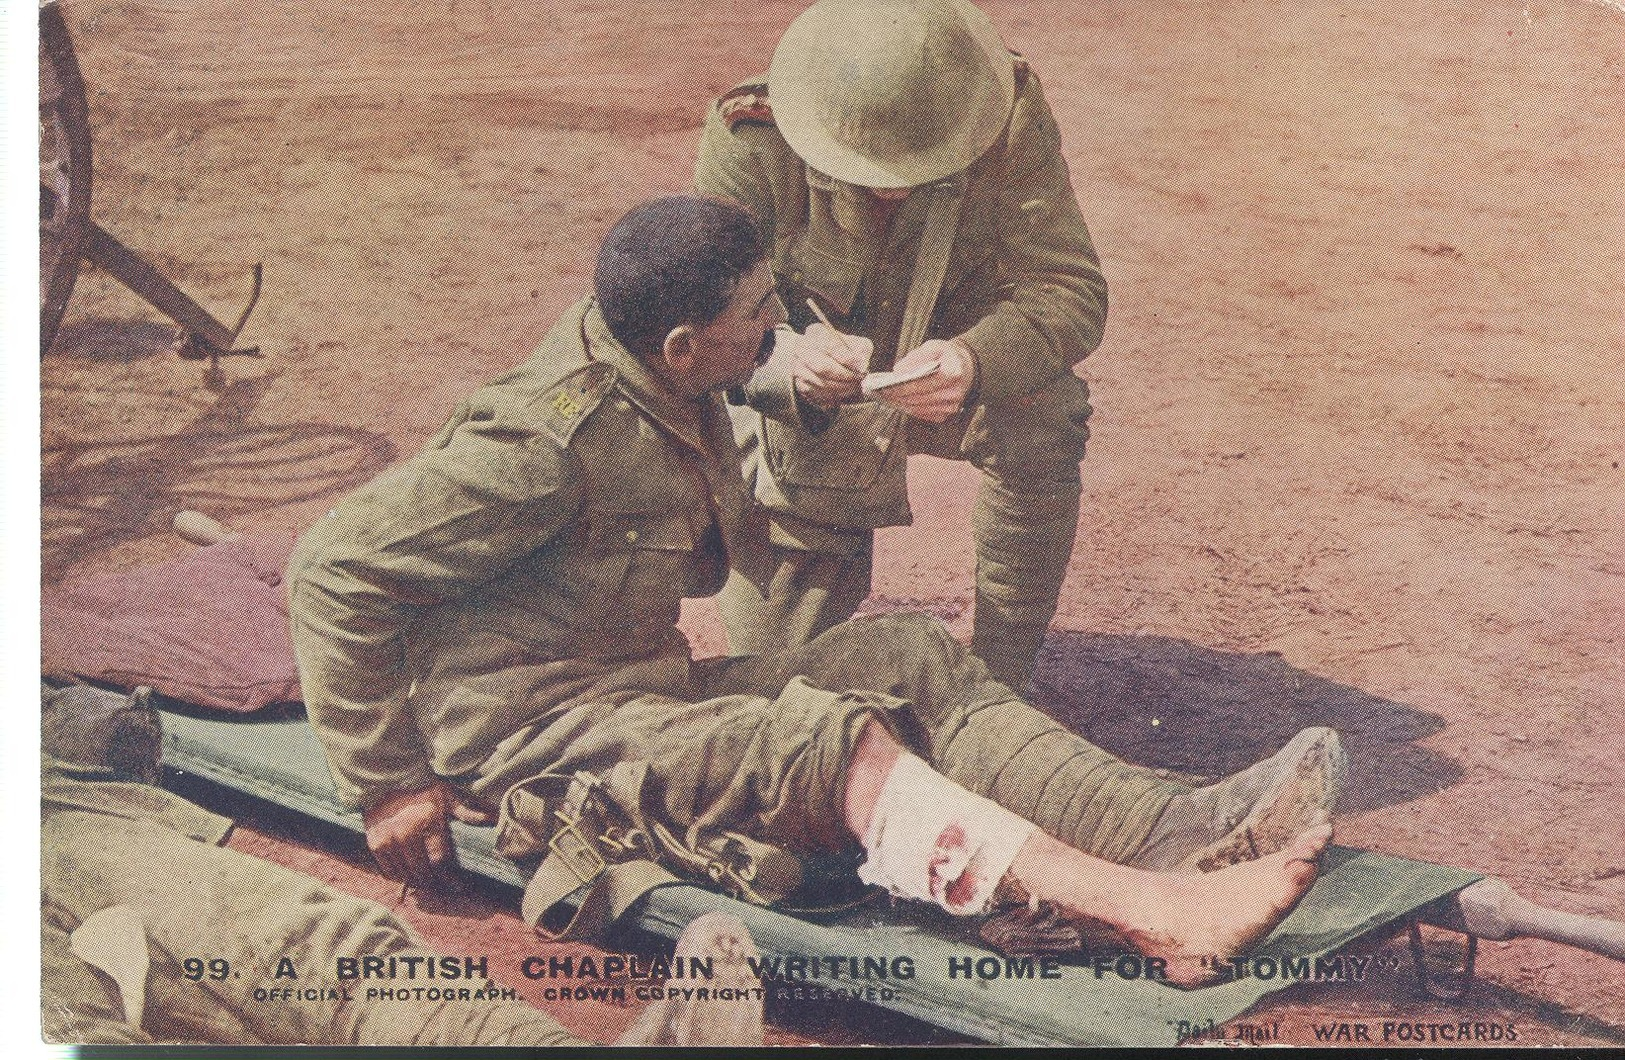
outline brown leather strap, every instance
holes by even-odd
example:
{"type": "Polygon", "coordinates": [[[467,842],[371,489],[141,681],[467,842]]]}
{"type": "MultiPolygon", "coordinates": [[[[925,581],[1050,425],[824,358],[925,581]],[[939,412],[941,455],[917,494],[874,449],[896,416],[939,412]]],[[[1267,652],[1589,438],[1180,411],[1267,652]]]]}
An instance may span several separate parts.
{"type": "Polygon", "coordinates": [[[948,267],[959,221],[964,193],[964,176],[960,174],[928,186],[931,198],[918,249],[896,349],[898,356],[903,356],[918,346],[925,338],[948,267]]]}

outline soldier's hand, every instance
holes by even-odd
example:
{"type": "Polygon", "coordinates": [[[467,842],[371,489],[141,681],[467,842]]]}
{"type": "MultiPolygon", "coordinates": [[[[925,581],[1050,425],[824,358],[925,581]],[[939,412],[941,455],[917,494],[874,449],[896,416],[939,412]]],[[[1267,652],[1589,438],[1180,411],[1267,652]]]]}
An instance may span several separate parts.
{"type": "Polygon", "coordinates": [[[815,323],[793,341],[792,377],[797,394],[805,401],[827,409],[861,395],[861,384],[873,348],[870,340],[857,336],[843,334],[820,323],[815,323]]]}
{"type": "Polygon", "coordinates": [[[447,784],[438,781],[426,788],[386,795],[367,808],[363,814],[367,842],[382,872],[392,878],[417,886],[429,879],[448,861],[452,848],[448,820],[458,800],[447,784]]]}
{"type": "Polygon", "coordinates": [[[942,422],[960,411],[976,379],[976,361],[969,349],[955,340],[932,339],[923,343],[898,361],[893,371],[902,374],[935,361],[939,367],[929,375],[877,391],[874,396],[909,415],[930,423],[942,422]]]}

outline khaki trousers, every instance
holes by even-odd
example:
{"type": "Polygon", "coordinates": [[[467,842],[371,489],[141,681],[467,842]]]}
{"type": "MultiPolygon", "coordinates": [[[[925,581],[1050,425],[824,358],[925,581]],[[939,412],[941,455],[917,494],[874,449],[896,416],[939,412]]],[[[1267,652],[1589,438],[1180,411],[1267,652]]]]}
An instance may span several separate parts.
{"type": "MultiPolygon", "coordinates": [[[[1025,685],[1056,609],[1079,522],[1081,487],[1079,468],[1087,444],[1090,408],[1086,383],[1069,373],[1036,393],[982,406],[937,425],[908,420],[909,453],[969,461],[983,473],[971,520],[977,560],[972,650],[986,662],[993,675],[1017,690],[1025,685]]],[[[796,647],[853,615],[870,590],[874,533],[860,530],[835,534],[839,543],[819,552],[771,545],[776,568],[767,584],[759,585],[735,571],[718,598],[732,652],[757,656],[796,647]]]]}
{"type": "MultiPolygon", "coordinates": [[[[1119,863],[1135,856],[1171,798],[1185,789],[1096,747],[1023,702],[929,615],[903,614],[845,622],[795,650],[760,657],[717,660],[693,666],[688,697],[631,693],[583,704],[544,725],[517,733],[482,765],[474,793],[496,804],[509,788],[544,773],[570,775],[581,769],[605,777],[618,763],[647,763],[639,805],[677,836],[733,830],[801,854],[852,852],[858,841],[844,826],[844,782],[853,747],[867,720],[876,718],[942,774],[1012,810],[1075,848],[1119,863]]],[[[524,822],[545,836],[553,822],[524,822]]]]}
{"type": "MultiPolygon", "coordinates": [[[[554,1045],[584,1044],[544,1013],[518,1001],[364,1000],[363,983],[336,979],[336,957],[438,957],[382,907],[256,858],[199,841],[156,822],[83,810],[58,810],[42,820],[42,1023],[47,1042],[110,1043],[169,1041],[238,1044],[554,1045]],[[112,906],[125,906],[139,918],[146,936],[146,1005],[139,1027],[127,1022],[124,1000],[113,979],[85,962],[70,949],[70,936],[89,916],[112,906]],[[255,1000],[256,989],[330,989],[352,1000],[255,1000]],[[287,957],[299,978],[273,978],[282,957],[287,957]],[[200,978],[187,978],[185,960],[203,959],[200,978]]],[[[418,979],[387,984],[480,989],[485,980],[418,979]]],[[[155,788],[152,796],[174,799],[155,788]]]]}

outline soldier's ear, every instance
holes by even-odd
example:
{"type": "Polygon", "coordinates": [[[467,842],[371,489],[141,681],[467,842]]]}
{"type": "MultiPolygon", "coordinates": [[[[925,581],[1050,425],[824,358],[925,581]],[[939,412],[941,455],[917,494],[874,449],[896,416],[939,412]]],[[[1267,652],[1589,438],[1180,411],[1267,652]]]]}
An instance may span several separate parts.
{"type": "Polygon", "coordinates": [[[695,363],[695,330],[690,324],[682,324],[672,329],[665,338],[661,353],[664,370],[669,373],[687,373],[695,363]]]}

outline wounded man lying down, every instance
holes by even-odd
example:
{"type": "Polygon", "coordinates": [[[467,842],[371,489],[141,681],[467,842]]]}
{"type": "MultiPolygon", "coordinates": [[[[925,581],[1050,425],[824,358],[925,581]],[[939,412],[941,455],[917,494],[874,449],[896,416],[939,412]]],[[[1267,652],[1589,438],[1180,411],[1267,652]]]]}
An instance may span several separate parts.
{"type": "MultiPolygon", "coordinates": [[[[232,823],[160,788],[160,719],[141,692],[128,700],[76,686],[45,693],[42,705],[41,993],[43,1038],[49,1042],[107,1045],[169,1043],[348,1045],[530,1046],[590,1044],[484,975],[444,979],[379,1000],[337,972],[339,960],[389,959],[407,966],[454,960],[434,952],[388,910],[309,877],[222,846],[232,823]]],[[[763,1040],[761,1000],[679,998],[675,992],[644,1007],[616,1045],[761,1045],[763,1040]]],[[[692,920],[677,943],[677,956],[710,961],[709,987],[745,990],[756,985],[749,962],[757,953],[745,927],[734,916],[712,912],[692,920]]]]}
{"type": "Polygon", "coordinates": [[[694,876],[716,865],[719,837],[737,836],[800,856],[859,851],[864,880],[963,916],[1032,900],[1110,927],[1186,985],[1209,977],[1203,959],[1237,954],[1270,930],[1314,882],[1345,760],[1335,732],[1307,729],[1275,756],[1208,788],[1192,789],[1120,760],[1057,725],[998,682],[934,620],[912,614],[850,621],[785,654],[695,662],[677,623],[681,599],[715,594],[732,567],[749,575],[766,536],[763,512],[746,490],[722,394],[817,431],[820,411],[799,403],[782,363],[795,345],[755,223],[743,208],[706,197],[666,197],[633,209],[603,239],[592,296],[566,312],[530,359],[467,399],[425,450],[344,499],[301,538],[287,572],[293,634],[306,703],[342,798],[362,811],[370,849],[389,876],[420,883],[450,858],[449,818],[499,824],[498,848],[518,860],[560,850],[583,880],[635,855],[694,876]],[[636,841],[557,817],[558,780],[577,778],[638,824],[636,841]]]}

